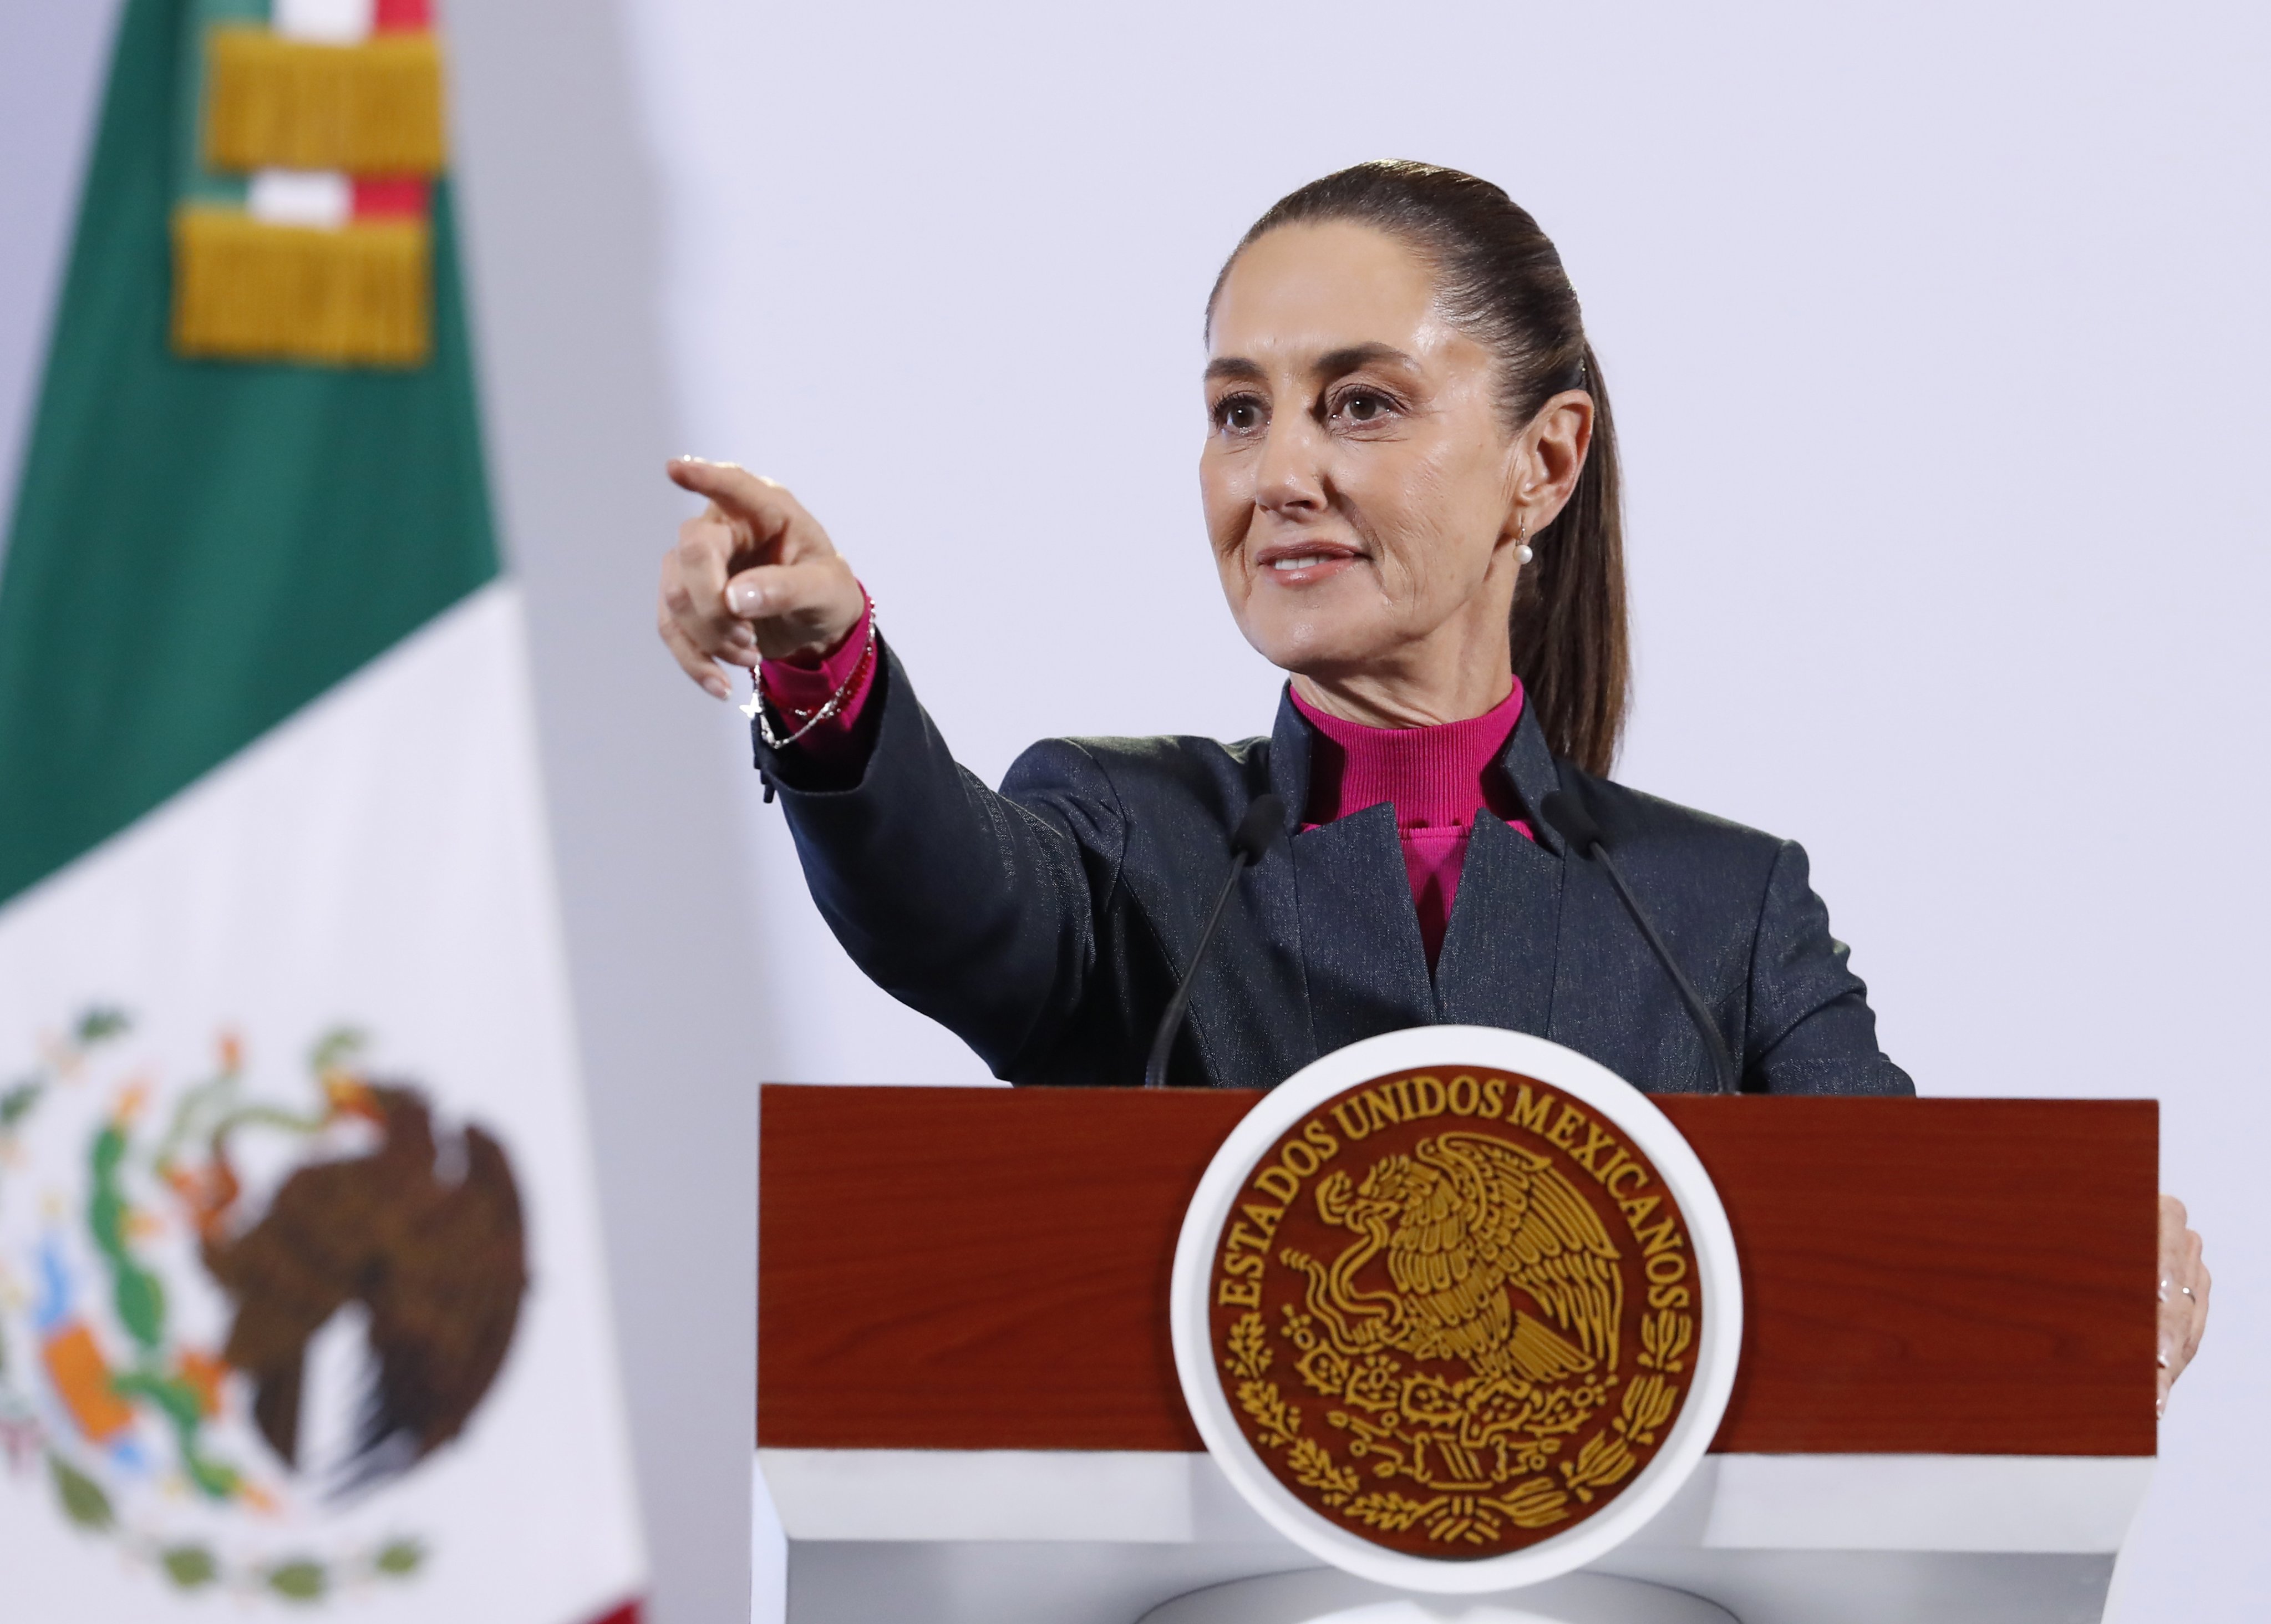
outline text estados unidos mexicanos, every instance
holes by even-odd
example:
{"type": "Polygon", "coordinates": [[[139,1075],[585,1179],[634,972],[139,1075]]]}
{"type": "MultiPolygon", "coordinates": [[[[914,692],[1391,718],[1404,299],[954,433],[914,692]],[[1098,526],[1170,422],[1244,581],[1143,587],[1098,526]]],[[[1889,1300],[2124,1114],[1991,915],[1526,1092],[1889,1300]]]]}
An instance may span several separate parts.
{"type": "Polygon", "coordinates": [[[1576,1106],[1501,1077],[1461,1074],[1446,1081],[1422,1074],[1374,1085],[1333,1106],[1281,1144],[1276,1158],[1254,1173],[1250,1189],[1270,1199],[1244,1202],[1225,1233],[1217,1284],[1217,1303],[1235,1307],[1260,1307],[1262,1278],[1276,1227],[1308,1179],[1339,1156],[1344,1147],[1388,1125],[1448,1115],[1512,1123],[1547,1140],[1610,1193],[1642,1253],[1650,1308],[1685,1308],[1691,1305],[1686,1243],[1675,1209],[1659,1213],[1660,1197],[1642,1193],[1654,1180],[1611,1131],[1576,1106]]]}

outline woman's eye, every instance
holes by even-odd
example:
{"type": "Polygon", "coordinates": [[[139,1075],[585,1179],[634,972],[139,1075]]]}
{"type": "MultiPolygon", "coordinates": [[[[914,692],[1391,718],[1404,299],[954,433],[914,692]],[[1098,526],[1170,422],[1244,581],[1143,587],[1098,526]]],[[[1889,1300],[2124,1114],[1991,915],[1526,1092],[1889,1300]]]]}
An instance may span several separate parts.
{"type": "Polygon", "coordinates": [[[1360,424],[1367,424],[1376,421],[1389,414],[1392,408],[1390,404],[1384,397],[1368,391],[1357,391],[1344,398],[1341,404],[1342,413],[1350,421],[1360,424]]]}
{"type": "Polygon", "coordinates": [[[1218,428],[1237,433],[1250,432],[1262,427],[1263,415],[1260,402],[1251,397],[1237,396],[1218,402],[1214,410],[1214,418],[1218,428]]]}

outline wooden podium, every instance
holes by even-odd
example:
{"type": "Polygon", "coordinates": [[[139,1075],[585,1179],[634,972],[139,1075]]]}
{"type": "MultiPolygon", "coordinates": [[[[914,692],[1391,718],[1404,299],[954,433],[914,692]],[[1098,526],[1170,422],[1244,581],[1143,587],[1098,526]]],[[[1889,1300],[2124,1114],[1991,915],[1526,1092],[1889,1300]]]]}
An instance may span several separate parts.
{"type": "MultiPolygon", "coordinates": [[[[1177,1386],[1166,1322],[1168,1274],[1184,1208],[1211,1155],[1257,1093],[768,1086],[762,1092],[757,1469],[788,1536],[790,1624],[1131,1624],[1171,1598],[1225,1581],[1316,1566],[1244,1504],[1203,1453],[1177,1386]]],[[[2157,1106],[2152,1103],[1659,1098],[1718,1187],[1743,1260],[1746,1341],[1736,1389],[1709,1457],[1669,1508],[1594,1568],[1706,1596],[1747,1624],[2018,1624],[2096,1619],[2153,1461],[2157,1106]]]]}

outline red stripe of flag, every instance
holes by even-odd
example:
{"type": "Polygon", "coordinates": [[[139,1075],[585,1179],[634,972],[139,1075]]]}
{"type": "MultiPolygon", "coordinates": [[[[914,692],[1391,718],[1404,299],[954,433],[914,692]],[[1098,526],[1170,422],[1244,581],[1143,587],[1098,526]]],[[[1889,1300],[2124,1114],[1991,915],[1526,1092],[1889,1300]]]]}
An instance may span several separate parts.
{"type": "Polygon", "coordinates": [[[429,183],[424,176],[357,176],[353,179],[353,217],[358,219],[385,218],[426,218],[429,208],[429,183]]]}

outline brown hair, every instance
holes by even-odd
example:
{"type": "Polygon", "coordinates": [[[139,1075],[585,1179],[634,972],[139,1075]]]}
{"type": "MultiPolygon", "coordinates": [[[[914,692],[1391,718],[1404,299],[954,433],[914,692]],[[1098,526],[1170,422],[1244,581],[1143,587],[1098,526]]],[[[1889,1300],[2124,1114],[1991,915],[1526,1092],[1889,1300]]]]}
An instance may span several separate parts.
{"type": "Polygon", "coordinates": [[[1456,170],[1410,161],[1382,160],[1357,165],[1305,185],[1277,202],[1246,233],[1217,279],[1209,314],[1239,253],[1265,233],[1290,224],[1343,220],[1363,224],[1404,240],[1433,262],[1444,317],[1492,350],[1500,364],[1503,411],[1510,429],[1519,430],[1554,393],[1582,388],[1596,403],[1595,426],[1587,460],[1567,503],[1552,524],[1530,539],[1536,560],[1522,570],[1510,617],[1514,667],[1553,751],[1596,775],[1607,774],[1627,711],[1629,671],[1619,467],[1613,420],[1598,364],[1583,332],[1580,303],[1553,245],[1530,216],[1496,185],[1456,170]]]}

